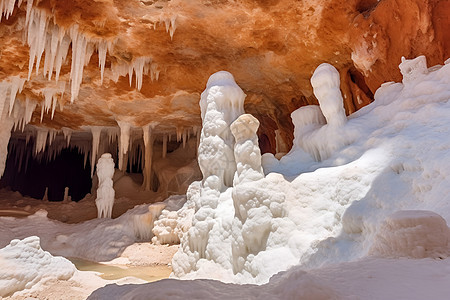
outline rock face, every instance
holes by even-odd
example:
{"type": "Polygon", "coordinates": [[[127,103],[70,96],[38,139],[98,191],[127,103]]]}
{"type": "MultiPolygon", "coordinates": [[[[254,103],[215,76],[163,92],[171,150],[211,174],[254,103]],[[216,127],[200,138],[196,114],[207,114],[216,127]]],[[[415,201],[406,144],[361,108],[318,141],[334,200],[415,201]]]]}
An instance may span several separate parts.
{"type": "Polygon", "coordinates": [[[332,63],[339,70],[346,113],[351,113],[372,101],[374,91],[385,81],[401,79],[397,66],[402,56],[409,58],[426,54],[429,65],[442,64],[450,54],[449,1],[425,0],[318,0],[293,1],[287,0],[247,0],[238,2],[225,0],[57,0],[0,0],[0,101],[0,106],[12,108],[17,89],[17,102],[27,103],[28,111],[34,110],[29,123],[59,129],[63,127],[78,129],[82,126],[117,126],[117,121],[125,121],[139,128],[152,123],[154,135],[179,132],[201,124],[198,102],[208,76],[217,71],[226,70],[233,74],[237,82],[247,96],[245,110],[258,118],[261,124],[258,134],[263,151],[275,152],[277,140],[288,148],[292,145],[293,129],[289,114],[302,105],[317,104],[309,80],[314,69],[323,62],[332,63]]]}

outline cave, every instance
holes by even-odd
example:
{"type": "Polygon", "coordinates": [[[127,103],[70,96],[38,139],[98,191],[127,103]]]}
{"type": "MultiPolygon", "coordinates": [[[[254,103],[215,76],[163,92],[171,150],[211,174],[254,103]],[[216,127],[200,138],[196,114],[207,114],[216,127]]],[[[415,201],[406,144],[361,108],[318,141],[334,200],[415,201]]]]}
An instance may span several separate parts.
{"type": "Polygon", "coordinates": [[[404,0],[310,1],[272,0],[247,1],[205,0],[0,0],[0,299],[6,299],[288,299],[399,299],[448,298],[450,270],[450,184],[449,118],[450,112],[449,1],[404,0]]]}
{"type": "MultiPolygon", "coordinates": [[[[53,158],[46,160],[36,158],[31,155],[35,143],[31,141],[26,145],[17,145],[17,141],[11,138],[6,165],[5,172],[0,182],[0,188],[9,188],[13,191],[19,191],[22,195],[38,199],[43,199],[47,188],[47,200],[52,201],[64,201],[65,188],[69,187],[69,194],[71,201],[78,201],[84,198],[87,194],[91,192],[92,182],[90,171],[91,166],[89,162],[83,164],[84,156],[76,149],[65,148],[53,158]]],[[[24,140],[19,143],[25,144],[24,140]]]]}

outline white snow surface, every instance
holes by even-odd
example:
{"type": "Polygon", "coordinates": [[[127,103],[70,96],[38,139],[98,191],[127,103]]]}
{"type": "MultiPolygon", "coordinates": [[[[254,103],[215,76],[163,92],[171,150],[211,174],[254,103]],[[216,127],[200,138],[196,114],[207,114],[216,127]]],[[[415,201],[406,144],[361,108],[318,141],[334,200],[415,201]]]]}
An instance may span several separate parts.
{"type": "Polygon", "coordinates": [[[14,239],[7,246],[0,250],[0,264],[1,268],[0,277],[0,298],[10,295],[18,291],[31,288],[38,283],[53,279],[56,280],[67,280],[71,278],[76,271],[75,266],[68,260],[62,257],[54,257],[48,252],[41,249],[40,244],[40,239],[35,236],[31,236],[22,240],[14,239]]]}
{"type": "MultiPolygon", "coordinates": [[[[295,140],[302,140],[305,130],[298,130],[297,125],[309,127],[307,132],[315,137],[316,146],[327,149],[325,156],[316,157],[299,143],[295,143],[293,149],[279,161],[267,154],[263,156],[264,177],[248,180],[244,183],[235,181],[233,186],[219,193],[213,187],[218,185],[210,176],[201,183],[193,183],[188,192],[188,202],[195,202],[195,217],[191,227],[181,240],[181,246],[173,261],[174,276],[185,279],[202,278],[218,279],[227,282],[264,284],[268,282],[271,276],[300,263],[303,269],[311,269],[342,262],[355,261],[370,255],[385,257],[446,257],[445,242],[434,246],[433,241],[420,237],[420,230],[407,235],[408,230],[400,229],[390,237],[395,240],[404,239],[391,249],[385,248],[376,233],[388,238],[385,219],[398,210],[424,210],[438,213],[447,223],[450,218],[450,186],[447,182],[450,168],[448,135],[450,126],[450,65],[432,67],[419,75],[413,72],[406,73],[408,84],[386,83],[377,90],[374,102],[344,120],[340,109],[342,98],[336,89],[338,75],[330,65],[321,66],[313,82],[321,107],[301,108],[302,113],[292,113],[305,118],[296,121],[295,140]],[[236,198],[236,192],[246,197],[242,204],[253,209],[247,211],[241,209],[236,198]],[[435,249],[428,251],[422,249],[431,245],[435,249]],[[412,243],[415,250],[410,249],[408,241],[412,243]],[[336,128],[331,133],[325,128],[336,128]],[[241,220],[246,213],[245,225],[241,220]],[[209,199],[216,199],[213,206],[209,199]],[[331,121],[338,114],[337,121],[331,121]]],[[[446,236],[444,221],[433,225],[421,224],[426,232],[446,236]]],[[[423,60],[404,60],[411,70],[419,70],[423,60]]],[[[235,163],[240,165],[235,153],[235,163]]]]}

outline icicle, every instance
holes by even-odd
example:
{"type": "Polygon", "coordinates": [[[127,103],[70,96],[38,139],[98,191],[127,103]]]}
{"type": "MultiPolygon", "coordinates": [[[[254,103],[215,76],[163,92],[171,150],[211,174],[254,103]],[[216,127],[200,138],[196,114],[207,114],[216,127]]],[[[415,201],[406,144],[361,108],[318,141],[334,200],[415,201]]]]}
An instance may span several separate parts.
{"type": "Polygon", "coordinates": [[[93,126],[91,127],[92,137],[92,142],[91,161],[91,179],[93,176],[94,172],[94,168],[98,154],[99,145],[100,141],[100,137],[102,129],[102,127],[97,126],[93,126]]]}
{"type": "Polygon", "coordinates": [[[11,115],[14,105],[16,97],[18,92],[21,93],[23,89],[24,84],[26,80],[21,78],[17,76],[12,76],[11,79],[10,95],[9,110],[9,115],[11,115]]]}
{"type": "Polygon", "coordinates": [[[30,122],[34,111],[37,105],[37,102],[33,100],[31,100],[27,97],[26,96],[25,106],[25,110],[24,117],[21,130],[24,131],[25,127],[25,125],[29,123],[30,122]]]}
{"type": "Polygon", "coordinates": [[[123,171],[124,167],[124,158],[128,151],[130,138],[130,133],[131,125],[125,122],[121,121],[117,121],[118,124],[120,128],[119,151],[119,170],[123,171]]]}
{"type": "Polygon", "coordinates": [[[78,33],[78,26],[76,25],[71,27],[70,34],[72,41],[72,61],[70,77],[71,81],[71,104],[78,96],[79,91],[82,81],[82,79],[85,62],[89,57],[90,59],[89,53],[90,49],[88,49],[87,39],[82,35],[78,33]]]}
{"type": "Polygon", "coordinates": [[[31,11],[33,4],[33,0],[27,0],[26,16],[26,20],[25,24],[28,24],[29,22],[31,11]]]}
{"type": "Polygon", "coordinates": [[[47,141],[48,130],[46,129],[38,128],[36,133],[35,150],[35,155],[45,150],[47,141]]]}
{"type": "Polygon", "coordinates": [[[101,84],[103,84],[104,72],[106,60],[107,48],[107,42],[103,41],[102,41],[98,43],[98,49],[99,65],[101,72],[101,84]]]}
{"type": "MultiPolygon", "coordinates": [[[[12,14],[13,13],[16,0],[1,0],[0,3],[0,22],[2,18],[2,16],[5,16],[5,18],[7,21],[12,14]]],[[[19,6],[20,6],[22,1],[20,0],[19,0],[18,5],[19,6]]]]}
{"type": "Polygon", "coordinates": [[[32,132],[28,131],[26,133],[26,143],[25,143],[27,146],[32,135],[32,132]]]}
{"type": "Polygon", "coordinates": [[[87,151],[84,149],[83,148],[84,161],[84,165],[83,166],[85,170],[87,163],[87,162],[89,151],[87,151]]]}
{"type": "Polygon", "coordinates": [[[192,129],[193,131],[193,135],[196,136],[197,136],[198,132],[198,126],[196,126],[194,125],[192,129]]]}
{"type": "Polygon", "coordinates": [[[177,142],[180,142],[182,137],[183,129],[178,127],[176,128],[177,142]]]}
{"type": "MultiPolygon", "coordinates": [[[[62,65],[65,60],[66,60],[70,44],[70,40],[67,36],[63,37],[56,53],[55,62],[55,73],[56,71],[55,78],[56,82],[58,82],[62,65]]],[[[51,78],[51,72],[49,75],[49,81],[51,78]]]]}
{"type": "Polygon", "coordinates": [[[49,130],[48,133],[48,145],[51,146],[57,134],[57,131],[55,130],[49,130]]]}
{"type": "Polygon", "coordinates": [[[158,65],[156,63],[152,63],[150,69],[150,74],[152,83],[155,79],[157,81],[159,79],[159,75],[160,71],[158,69],[158,65]]]}
{"type": "Polygon", "coordinates": [[[171,17],[170,21],[170,25],[169,32],[171,40],[173,40],[173,36],[175,32],[176,28],[176,20],[177,16],[175,15],[171,17]]]}
{"type": "Polygon", "coordinates": [[[63,126],[62,130],[64,137],[65,138],[67,147],[69,147],[72,133],[72,130],[68,128],[64,127],[63,126]]]}
{"type": "Polygon", "coordinates": [[[165,158],[167,153],[167,135],[164,135],[163,138],[162,156],[162,158],[165,158]]]}

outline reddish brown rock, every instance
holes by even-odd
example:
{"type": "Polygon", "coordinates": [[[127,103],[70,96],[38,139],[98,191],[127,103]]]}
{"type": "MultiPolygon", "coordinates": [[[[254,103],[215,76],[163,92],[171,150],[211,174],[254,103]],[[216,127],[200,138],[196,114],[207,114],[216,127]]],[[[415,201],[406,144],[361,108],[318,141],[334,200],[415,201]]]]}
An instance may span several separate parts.
{"type": "MultiPolygon", "coordinates": [[[[83,79],[78,98],[71,104],[69,79],[71,56],[71,50],[61,71],[61,81],[67,81],[64,96],[58,98],[58,106],[53,121],[47,113],[42,123],[46,126],[56,128],[65,127],[78,128],[83,125],[116,126],[116,121],[125,119],[139,127],[153,122],[156,134],[201,125],[198,102],[209,75],[220,70],[230,71],[247,96],[245,109],[261,121],[259,133],[263,152],[276,152],[275,129],[289,147],[292,143],[292,124],[289,114],[301,105],[316,104],[309,81],[313,71],[322,62],[332,63],[341,73],[341,86],[347,113],[351,113],[372,101],[374,92],[382,82],[401,79],[398,66],[401,56],[409,58],[426,54],[429,65],[442,64],[450,55],[450,6],[449,1],[425,0],[349,0],[314,1],[266,0],[229,1],[225,0],[146,0],[35,0],[34,7],[52,16],[51,22],[67,30],[76,25],[83,36],[93,39],[109,41],[111,45],[106,58],[105,79],[101,85],[98,63],[99,56],[95,50],[83,73],[83,79]],[[137,91],[135,75],[130,88],[128,75],[122,76],[114,83],[110,66],[119,63],[128,64],[143,56],[150,58],[160,77],[152,81],[150,75],[144,75],[142,89],[137,91]]],[[[0,83],[12,76],[28,77],[29,46],[23,42],[26,7],[25,0],[6,21],[3,17],[0,24],[0,83]]],[[[34,72],[18,99],[23,101],[26,97],[43,102],[42,89],[55,83],[34,72]]],[[[37,105],[31,124],[40,124],[41,106],[37,105]]]]}

